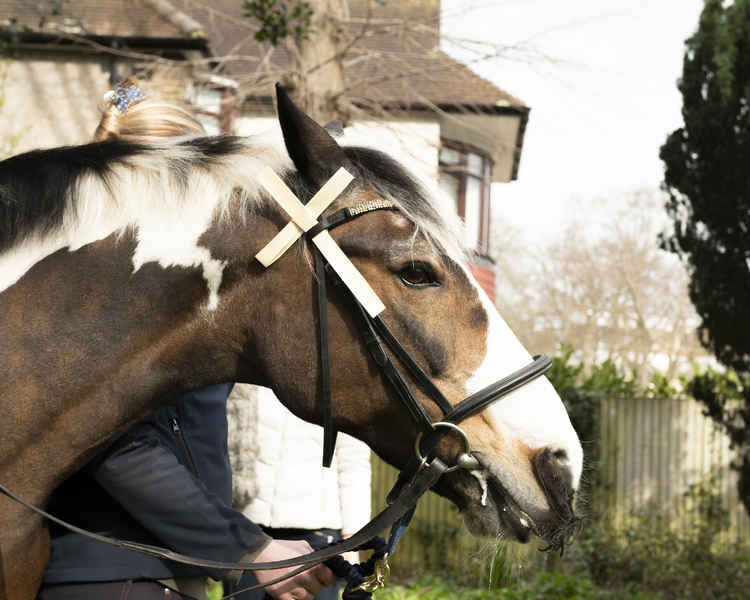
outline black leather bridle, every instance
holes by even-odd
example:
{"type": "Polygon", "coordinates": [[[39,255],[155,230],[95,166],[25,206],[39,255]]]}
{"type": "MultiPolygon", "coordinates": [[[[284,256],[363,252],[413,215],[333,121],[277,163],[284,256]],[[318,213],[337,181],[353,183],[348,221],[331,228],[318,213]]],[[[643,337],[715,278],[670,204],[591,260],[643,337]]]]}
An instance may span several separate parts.
{"type": "MultiPolygon", "coordinates": [[[[480,468],[478,460],[471,454],[468,439],[458,426],[465,419],[483,410],[490,404],[547,372],[551,365],[551,359],[543,355],[536,356],[531,363],[453,405],[449,402],[419,365],[399,342],[379,316],[371,317],[345,285],[340,286],[347,292],[354,306],[354,314],[363,343],[417,425],[418,436],[415,442],[415,456],[400,473],[398,480],[388,496],[388,506],[354,535],[338,543],[295,558],[265,563],[225,562],[190,557],[164,548],[107,537],[79,528],[48,513],[26,501],[0,483],[0,492],[40,515],[70,530],[98,541],[172,561],[204,568],[235,570],[270,570],[299,566],[295,571],[283,577],[236,592],[247,591],[274,584],[346,552],[363,547],[382,531],[393,526],[388,548],[389,553],[408,524],[419,498],[437,482],[443,474],[459,468],[471,470],[480,468]],[[448,466],[440,458],[428,456],[442,438],[450,431],[457,431],[464,441],[464,452],[456,456],[456,465],[448,466]],[[438,422],[433,422],[386,351],[387,346],[417,385],[442,410],[443,418],[438,422]]],[[[311,244],[314,255],[317,296],[320,361],[319,394],[324,432],[323,464],[329,467],[334,451],[337,432],[332,422],[330,362],[327,314],[327,277],[340,284],[334,269],[326,269],[327,262],[315,245],[311,244]]],[[[319,219],[318,225],[307,232],[306,236],[309,240],[321,231],[333,229],[362,215],[378,210],[396,210],[396,205],[386,201],[375,201],[351,208],[345,208],[319,219]]]]}
{"type": "MultiPolygon", "coordinates": [[[[328,340],[327,307],[327,277],[349,293],[362,342],[416,423],[420,436],[426,436],[418,446],[429,452],[444,435],[465,419],[480,412],[495,401],[547,372],[552,364],[550,357],[537,355],[531,363],[506,377],[480,390],[454,405],[449,402],[431,379],[392,333],[380,316],[372,317],[343,284],[334,270],[326,268],[327,262],[317,246],[311,244],[314,257],[317,299],[320,366],[318,395],[321,408],[324,432],[323,466],[330,466],[335,446],[337,432],[332,422],[330,372],[330,354],[328,340]],[[392,361],[385,347],[389,349],[406,370],[414,382],[437,406],[443,414],[442,421],[434,423],[418,400],[404,377],[392,361]]],[[[387,201],[375,201],[351,208],[344,208],[327,217],[321,217],[317,226],[307,232],[306,236],[309,240],[323,230],[330,230],[376,210],[397,210],[396,205],[387,201]]],[[[463,457],[463,468],[478,468],[478,463],[463,457]]],[[[412,477],[413,473],[408,471],[399,478],[412,477]]]]}

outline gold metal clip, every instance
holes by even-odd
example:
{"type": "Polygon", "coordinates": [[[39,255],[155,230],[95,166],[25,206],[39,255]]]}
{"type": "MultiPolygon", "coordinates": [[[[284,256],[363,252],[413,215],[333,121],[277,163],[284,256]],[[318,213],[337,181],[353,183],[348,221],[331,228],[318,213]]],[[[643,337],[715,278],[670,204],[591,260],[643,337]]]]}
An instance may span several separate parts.
{"type": "Polygon", "coordinates": [[[376,561],[373,575],[367,577],[363,583],[352,591],[362,590],[371,593],[375,592],[377,590],[385,587],[385,580],[390,574],[390,567],[388,561],[388,555],[386,555],[380,560],[376,561]]]}

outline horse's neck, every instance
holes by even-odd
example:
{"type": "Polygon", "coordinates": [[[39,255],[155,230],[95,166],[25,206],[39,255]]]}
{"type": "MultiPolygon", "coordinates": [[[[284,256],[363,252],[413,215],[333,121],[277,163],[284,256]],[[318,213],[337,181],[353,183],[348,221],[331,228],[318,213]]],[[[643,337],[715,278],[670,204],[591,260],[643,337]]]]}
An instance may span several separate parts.
{"type": "Polygon", "coordinates": [[[0,472],[10,464],[22,464],[21,455],[33,445],[39,451],[28,460],[73,468],[98,445],[183,390],[227,379],[232,363],[208,344],[215,335],[209,335],[215,316],[211,314],[211,293],[202,266],[163,266],[156,262],[147,262],[134,269],[135,240],[128,236],[118,239],[115,235],[75,251],[62,250],[35,264],[24,276],[0,295],[0,328],[4,337],[0,352],[4,368],[0,373],[0,402],[15,414],[0,426],[0,472]],[[211,360],[199,360],[203,348],[211,360]]]}

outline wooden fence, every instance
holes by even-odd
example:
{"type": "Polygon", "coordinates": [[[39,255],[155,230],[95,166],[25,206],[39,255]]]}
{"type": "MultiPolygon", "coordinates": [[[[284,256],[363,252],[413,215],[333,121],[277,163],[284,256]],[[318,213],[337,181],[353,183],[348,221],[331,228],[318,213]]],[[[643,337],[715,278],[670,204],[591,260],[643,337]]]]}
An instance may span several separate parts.
{"type": "Polygon", "coordinates": [[[750,520],[738,498],[736,473],[728,467],[735,455],[729,448],[729,440],[702,412],[701,406],[692,399],[627,399],[610,399],[602,408],[601,422],[602,438],[602,459],[601,470],[603,494],[602,503],[612,521],[620,526],[637,517],[639,511],[648,511],[662,519],[676,530],[685,529],[703,517],[698,509],[698,494],[690,492],[691,488],[702,485],[716,494],[729,518],[729,527],[718,537],[721,543],[750,540],[750,520]]]}
{"type": "MultiPolygon", "coordinates": [[[[675,529],[686,528],[700,518],[695,494],[685,496],[692,486],[708,483],[713,477],[713,491],[719,495],[722,506],[728,511],[730,526],[718,537],[721,543],[750,540],[750,520],[738,499],[735,473],[728,468],[733,456],[726,437],[701,412],[699,404],[691,399],[609,399],[601,408],[601,465],[588,464],[586,469],[599,469],[601,482],[596,501],[614,525],[621,527],[637,517],[640,511],[647,511],[675,529]]],[[[509,549],[496,546],[492,541],[474,539],[466,532],[462,518],[451,504],[431,492],[421,500],[412,525],[397,550],[396,566],[407,572],[423,572],[426,564],[432,569],[461,569],[478,583],[486,584],[493,564],[517,563],[518,568],[536,554],[535,548],[513,546],[509,549]],[[519,552],[519,561],[496,560],[496,552],[519,552]]],[[[373,457],[372,499],[374,512],[383,509],[386,494],[396,479],[396,471],[377,458],[373,457]]]]}

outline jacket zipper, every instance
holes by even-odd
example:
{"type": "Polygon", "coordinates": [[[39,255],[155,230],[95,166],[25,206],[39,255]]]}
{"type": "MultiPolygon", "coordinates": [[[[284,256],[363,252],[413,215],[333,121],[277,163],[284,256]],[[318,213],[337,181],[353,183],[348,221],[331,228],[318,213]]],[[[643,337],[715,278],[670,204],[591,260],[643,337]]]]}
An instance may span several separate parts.
{"type": "Polygon", "coordinates": [[[199,476],[194,462],[182,430],[178,420],[176,417],[171,417],[170,420],[171,429],[176,439],[184,460],[190,471],[197,477],[199,476]]]}

